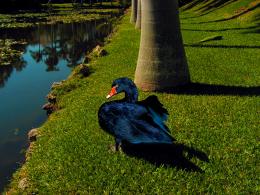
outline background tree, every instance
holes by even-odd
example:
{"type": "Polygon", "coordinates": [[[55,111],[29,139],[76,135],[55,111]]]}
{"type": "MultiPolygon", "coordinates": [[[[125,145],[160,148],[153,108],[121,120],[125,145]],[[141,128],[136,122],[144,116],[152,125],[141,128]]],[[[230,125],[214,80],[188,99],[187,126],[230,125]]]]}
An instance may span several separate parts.
{"type": "Polygon", "coordinates": [[[0,10],[3,11],[17,10],[24,9],[39,9],[41,6],[40,1],[34,0],[1,0],[1,3],[0,10]]]}
{"type": "Polygon", "coordinates": [[[137,15],[135,28],[137,29],[141,29],[141,0],[138,0],[137,9],[137,15]]]}
{"type": "Polygon", "coordinates": [[[128,7],[129,5],[130,7],[131,1],[132,0],[119,0],[120,7],[121,6],[124,8],[128,7]]]}
{"type": "Polygon", "coordinates": [[[189,82],[190,80],[187,62],[183,45],[181,32],[180,31],[180,22],[178,12],[178,4],[177,0],[163,0],[163,2],[156,0],[143,0],[142,3],[141,38],[140,44],[139,55],[135,75],[135,82],[140,89],[147,91],[161,91],[168,90],[175,86],[183,85],[189,82]]]}
{"type": "Polygon", "coordinates": [[[93,0],[88,0],[88,1],[91,8],[93,4],[93,0]]]}
{"type": "Polygon", "coordinates": [[[130,21],[131,23],[135,23],[136,22],[137,14],[137,0],[132,0],[132,5],[131,3],[132,8],[131,11],[132,9],[131,13],[131,17],[130,21]]]}

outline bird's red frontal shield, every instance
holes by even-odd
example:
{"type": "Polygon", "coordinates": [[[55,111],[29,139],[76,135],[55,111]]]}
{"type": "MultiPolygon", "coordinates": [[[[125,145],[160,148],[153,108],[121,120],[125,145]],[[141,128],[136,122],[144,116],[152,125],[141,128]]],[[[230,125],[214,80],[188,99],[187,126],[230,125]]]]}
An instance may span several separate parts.
{"type": "Polygon", "coordinates": [[[116,86],[115,86],[113,87],[112,88],[110,92],[107,96],[106,98],[108,99],[109,98],[115,95],[116,93],[117,95],[116,86]]]}

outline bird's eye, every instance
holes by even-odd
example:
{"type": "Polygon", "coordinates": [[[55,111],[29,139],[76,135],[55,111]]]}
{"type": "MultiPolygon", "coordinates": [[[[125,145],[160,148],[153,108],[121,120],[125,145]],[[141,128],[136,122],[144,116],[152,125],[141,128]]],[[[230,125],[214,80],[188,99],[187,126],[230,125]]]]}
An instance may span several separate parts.
{"type": "Polygon", "coordinates": [[[112,85],[112,89],[113,87],[118,88],[118,87],[117,83],[116,85],[112,85]]]}

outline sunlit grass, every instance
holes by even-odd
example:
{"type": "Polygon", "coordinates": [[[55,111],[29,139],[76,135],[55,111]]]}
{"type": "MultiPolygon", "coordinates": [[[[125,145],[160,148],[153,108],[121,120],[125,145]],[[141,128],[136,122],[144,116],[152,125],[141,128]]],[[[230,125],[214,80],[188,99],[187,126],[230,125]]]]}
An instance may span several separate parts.
{"type": "MultiPolygon", "coordinates": [[[[202,91],[192,94],[173,94],[155,93],[168,110],[170,114],[168,125],[177,142],[204,152],[209,157],[209,162],[204,162],[192,157],[190,161],[202,169],[204,173],[198,172],[192,172],[174,167],[156,166],[142,159],[129,156],[123,153],[112,154],[107,146],[114,143],[113,138],[101,130],[98,124],[97,113],[99,106],[106,101],[105,97],[110,89],[111,83],[115,78],[126,76],[133,79],[138,53],[140,33],[129,22],[129,12],[123,19],[111,41],[105,48],[109,52],[107,56],[93,60],[90,64],[94,71],[90,77],[82,79],[76,77],[69,80],[65,86],[75,86],[68,92],[64,94],[62,90],[57,100],[61,110],[51,115],[48,121],[40,129],[41,136],[33,146],[33,154],[20,171],[16,173],[11,186],[11,192],[22,192],[18,186],[20,180],[26,178],[27,186],[23,192],[30,193],[80,193],[103,194],[101,193],[130,194],[142,193],[146,194],[193,193],[219,193],[238,194],[259,193],[259,157],[260,153],[259,142],[259,115],[260,101],[258,96],[250,96],[243,94],[237,86],[244,87],[260,87],[259,46],[258,36],[253,29],[246,27],[256,25],[252,23],[244,25],[237,23],[237,19],[221,22],[198,24],[192,24],[216,18],[214,12],[203,17],[192,18],[194,12],[183,12],[181,16],[183,38],[185,44],[193,44],[207,37],[218,35],[223,36],[223,40],[212,40],[193,47],[187,45],[185,49],[188,60],[192,82],[221,87],[229,86],[240,95],[226,93],[207,95],[207,91],[202,91]]],[[[144,99],[152,93],[146,93],[140,92],[140,99],[144,99]]],[[[238,1],[237,6],[239,9],[240,3],[244,1],[238,1]]],[[[221,14],[221,8],[217,11],[221,14]]],[[[225,6],[222,11],[226,12],[225,6]]]]}

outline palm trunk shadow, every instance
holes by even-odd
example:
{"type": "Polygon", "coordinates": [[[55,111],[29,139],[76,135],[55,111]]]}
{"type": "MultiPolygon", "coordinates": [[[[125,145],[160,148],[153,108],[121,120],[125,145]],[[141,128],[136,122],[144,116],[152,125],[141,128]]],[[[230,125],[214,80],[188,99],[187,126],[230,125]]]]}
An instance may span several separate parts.
{"type": "Polygon", "coordinates": [[[175,168],[184,170],[192,172],[203,172],[201,168],[191,162],[191,158],[197,158],[203,161],[208,162],[209,160],[206,154],[205,153],[190,147],[181,144],[134,144],[123,143],[122,145],[122,149],[124,153],[130,156],[143,159],[157,166],[175,167],[175,168]]]}
{"type": "Polygon", "coordinates": [[[189,84],[182,86],[169,89],[165,92],[175,94],[198,95],[224,95],[243,96],[259,96],[260,94],[260,86],[249,87],[237,86],[232,86],[216,85],[212,84],[196,83],[189,83],[189,84]]]}

